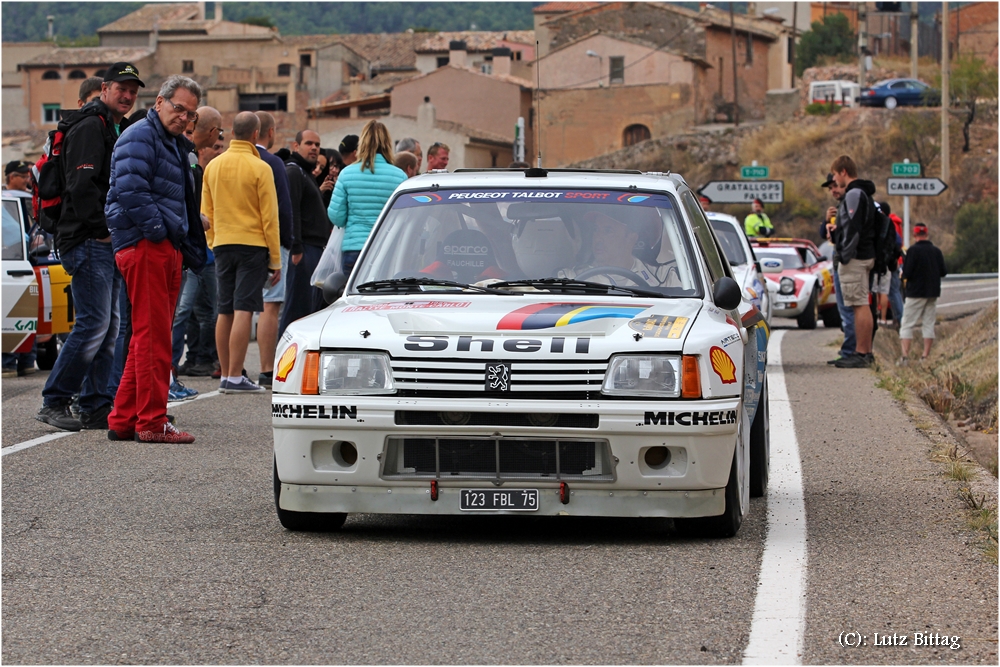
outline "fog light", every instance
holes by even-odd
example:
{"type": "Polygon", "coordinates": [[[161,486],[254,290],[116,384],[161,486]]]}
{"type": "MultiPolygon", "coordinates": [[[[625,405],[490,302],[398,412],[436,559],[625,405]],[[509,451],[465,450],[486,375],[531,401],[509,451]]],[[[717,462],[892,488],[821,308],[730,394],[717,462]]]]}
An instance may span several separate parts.
{"type": "Polygon", "coordinates": [[[530,413],[526,415],[530,424],[537,427],[554,427],[558,421],[560,415],[554,414],[538,414],[530,413]]]}
{"type": "Polygon", "coordinates": [[[334,444],[333,449],[334,459],[341,465],[345,467],[350,467],[356,464],[358,457],[358,453],[356,447],[352,442],[342,441],[334,444]]]}
{"type": "Polygon", "coordinates": [[[471,420],[471,413],[465,412],[439,412],[438,414],[439,418],[444,425],[455,426],[462,426],[468,424],[471,420]]]}
{"type": "Polygon", "coordinates": [[[644,455],[644,460],[647,466],[653,469],[660,469],[669,463],[670,455],[668,448],[664,446],[655,446],[647,449],[644,455]]]}

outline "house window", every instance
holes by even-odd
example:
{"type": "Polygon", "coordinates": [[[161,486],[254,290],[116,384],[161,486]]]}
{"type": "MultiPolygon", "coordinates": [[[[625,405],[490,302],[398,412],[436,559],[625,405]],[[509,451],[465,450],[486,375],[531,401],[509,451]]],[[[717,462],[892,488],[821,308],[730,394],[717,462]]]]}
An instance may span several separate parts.
{"type": "Polygon", "coordinates": [[[307,67],[311,67],[311,54],[300,54],[300,67],[304,68],[307,67]]]}
{"type": "Polygon", "coordinates": [[[643,141],[650,139],[651,135],[649,129],[645,126],[641,124],[634,124],[629,126],[624,130],[623,137],[623,146],[630,146],[643,141]]]}
{"type": "Polygon", "coordinates": [[[624,56],[613,56],[609,58],[609,81],[612,85],[616,83],[623,84],[624,82],[624,56]]]}
{"type": "Polygon", "coordinates": [[[283,63],[278,65],[278,76],[286,77],[291,75],[291,70],[292,64],[283,63]]]}
{"type": "Polygon", "coordinates": [[[106,69],[102,69],[95,72],[94,76],[97,77],[103,78],[106,73],[106,69]]]}
{"type": "Polygon", "coordinates": [[[514,60],[519,61],[523,60],[522,59],[522,52],[520,51],[514,51],[514,60]]]}
{"type": "Polygon", "coordinates": [[[81,70],[73,70],[68,74],[68,79],[86,79],[87,77],[86,73],[81,70]]]}
{"type": "Polygon", "coordinates": [[[42,104],[42,122],[46,124],[51,124],[58,123],[59,120],[60,104],[42,104]]]}
{"type": "Polygon", "coordinates": [[[182,60],[182,72],[187,73],[194,73],[194,60],[182,60]]]}
{"type": "Polygon", "coordinates": [[[449,56],[444,56],[442,57],[437,57],[436,61],[438,68],[448,65],[449,61],[449,56]]]}
{"type": "Polygon", "coordinates": [[[753,61],[753,41],[752,34],[748,32],[747,34],[746,47],[746,65],[752,65],[753,61]]]}
{"type": "Polygon", "coordinates": [[[283,94],[279,95],[273,94],[241,94],[239,97],[239,111],[287,111],[287,95],[283,94]]]}
{"type": "Polygon", "coordinates": [[[61,78],[60,73],[56,70],[48,70],[43,73],[42,78],[44,80],[57,80],[61,78]]]}
{"type": "Polygon", "coordinates": [[[480,67],[481,72],[484,74],[491,75],[493,70],[492,63],[483,63],[480,67]]]}

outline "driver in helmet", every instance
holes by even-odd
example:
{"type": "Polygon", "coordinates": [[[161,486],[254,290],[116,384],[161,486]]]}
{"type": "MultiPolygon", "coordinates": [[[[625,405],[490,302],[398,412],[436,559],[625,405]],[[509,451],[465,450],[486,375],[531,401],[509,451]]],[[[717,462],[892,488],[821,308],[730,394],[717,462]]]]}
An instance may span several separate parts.
{"type": "MultiPolygon", "coordinates": [[[[560,278],[575,278],[583,273],[586,281],[642,287],[642,284],[628,277],[628,273],[634,274],[643,280],[649,286],[662,286],[667,282],[667,267],[647,263],[635,256],[634,252],[637,247],[652,246],[648,239],[640,239],[643,233],[649,225],[642,221],[623,222],[598,211],[590,211],[583,218],[585,222],[590,222],[592,229],[592,261],[584,265],[558,272],[560,278]],[[607,273],[589,272],[602,267],[609,268],[607,273]],[[610,270],[614,268],[622,269],[627,273],[621,274],[610,270]]],[[[658,240],[660,231],[658,223],[655,228],[658,240]]]]}

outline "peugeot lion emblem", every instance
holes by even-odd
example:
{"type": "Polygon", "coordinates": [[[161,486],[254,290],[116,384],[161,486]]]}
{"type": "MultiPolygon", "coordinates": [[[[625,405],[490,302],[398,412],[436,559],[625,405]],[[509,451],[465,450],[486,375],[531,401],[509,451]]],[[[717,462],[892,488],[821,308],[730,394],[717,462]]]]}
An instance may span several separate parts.
{"type": "Polygon", "coordinates": [[[487,364],[486,369],[486,387],[487,391],[505,392],[509,391],[510,385],[510,365],[501,362],[487,364]]]}

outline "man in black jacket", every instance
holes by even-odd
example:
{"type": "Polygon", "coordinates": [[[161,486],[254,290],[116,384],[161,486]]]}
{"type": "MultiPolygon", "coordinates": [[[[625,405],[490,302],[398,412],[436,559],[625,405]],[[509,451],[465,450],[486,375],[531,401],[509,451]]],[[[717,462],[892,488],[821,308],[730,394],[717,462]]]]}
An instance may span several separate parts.
{"type": "Polygon", "coordinates": [[[291,322],[318,311],[325,306],[321,290],[311,285],[311,277],[318,264],[332,229],[320,191],[312,172],[315,167],[320,148],[320,136],[309,129],[298,132],[292,146],[291,156],[286,164],[292,210],[291,261],[286,279],[285,303],[278,332],[279,338],[291,322]]]}
{"type": "Polygon", "coordinates": [[[924,349],[922,359],[928,358],[935,335],[934,329],[936,318],[936,301],[941,293],[941,280],[947,273],[942,252],[928,240],[928,229],[925,224],[917,223],[914,227],[914,242],[908,250],[904,262],[902,278],[906,281],[903,315],[900,330],[902,353],[899,365],[906,365],[912,340],[913,330],[917,322],[921,322],[924,349]]]}
{"type": "Polygon", "coordinates": [[[57,223],[56,240],[64,268],[72,277],[71,283],[75,321],[74,327],[62,349],[43,390],[43,406],[35,419],[64,430],[107,429],[107,418],[115,398],[107,392],[119,322],[118,295],[123,280],[117,271],[105,214],[105,206],[110,180],[112,151],[117,139],[129,123],[124,118],[134,104],[142,82],[135,67],[121,61],[108,68],[103,80],[100,98],[64,115],[60,125],[64,138],[60,160],[65,180],[60,218],[57,223]],[[80,395],[80,419],[74,418],[68,407],[76,393],[80,395]]]}
{"type": "Polygon", "coordinates": [[[830,170],[837,186],[843,188],[845,193],[837,209],[836,226],[832,233],[839,265],[839,280],[845,306],[853,308],[856,339],[855,354],[835,361],[836,368],[867,368],[875,361],[872,352],[874,321],[869,303],[870,289],[870,275],[875,259],[875,211],[872,196],[875,192],[875,185],[870,181],[859,179],[856,165],[849,156],[843,155],[834,160],[830,170]]]}

